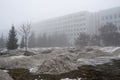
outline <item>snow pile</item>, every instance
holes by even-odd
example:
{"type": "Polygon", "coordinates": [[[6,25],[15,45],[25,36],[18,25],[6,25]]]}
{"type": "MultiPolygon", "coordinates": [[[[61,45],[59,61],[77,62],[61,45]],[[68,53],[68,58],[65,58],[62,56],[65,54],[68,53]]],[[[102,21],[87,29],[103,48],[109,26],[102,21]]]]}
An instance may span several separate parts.
{"type": "Polygon", "coordinates": [[[98,57],[106,56],[110,56],[111,55],[107,52],[104,52],[100,50],[96,49],[92,49],[94,50],[88,51],[79,52],[77,53],[78,55],[77,54],[78,58],[82,58],[91,59],[98,57]]]}
{"type": "Polygon", "coordinates": [[[110,59],[105,58],[101,58],[89,59],[81,58],[77,60],[77,61],[79,65],[79,66],[84,65],[91,65],[96,66],[94,65],[104,64],[110,62],[110,59]]]}
{"type": "MultiPolygon", "coordinates": [[[[24,51],[22,50],[9,51],[10,54],[5,54],[8,56],[0,56],[0,67],[3,68],[21,68],[30,69],[28,70],[32,73],[46,73],[57,74],[71,71],[72,70],[76,70],[77,68],[78,67],[84,65],[97,65],[111,62],[111,59],[119,59],[120,57],[120,48],[118,47],[112,47],[94,48],[84,48],[79,49],[75,48],[61,48],[55,47],[57,48],[42,48],[28,49],[28,52],[33,53],[34,55],[25,56],[24,53],[24,51]]],[[[30,53],[26,53],[28,54],[30,53]]]]}
{"type": "Polygon", "coordinates": [[[99,49],[102,50],[102,51],[112,53],[117,50],[120,49],[120,47],[103,47],[99,49]]]}
{"type": "Polygon", "coordinates": [[[14,59],[18,59],[26,57],[23,55],[19,55],[21,56],[12,56],[9,58],[14,59]]]}
{"type": "MultiPolygon", "coordinates": [[[[75,68],[75,66],[71,65],[68,63],[67,64],[64,60],[54,59],[50,59],[52,60],[47,60],[42,63],[42,64],[39,68],[38,72],[36,73],[42,73],[51,74],[55,74],[67,72],[71,70],[74,70],[75,68]]],[[[77,67],[76,68],[77,70],[77,67]]]]}
{"type": "Polygon", "coordinates": [[[11,69],[16,68],[26,68],[24,69],[31,67],[33,67],[35,62],[33,61],[35,60],[32,60],[28,57],[21,57],[23,58],[19,57],[21,58],[15,58],[7,57],[3,58],[4,57],[0,58],[0,68],[6,68],[10,69],[13,68],[11,69]]]}
{"type": "Polygon", "coordinates": [[[30,68],[29,71],[32,73],[36,73],[38,71],[38,67],[32,67],[34,68],[30,68]]]}

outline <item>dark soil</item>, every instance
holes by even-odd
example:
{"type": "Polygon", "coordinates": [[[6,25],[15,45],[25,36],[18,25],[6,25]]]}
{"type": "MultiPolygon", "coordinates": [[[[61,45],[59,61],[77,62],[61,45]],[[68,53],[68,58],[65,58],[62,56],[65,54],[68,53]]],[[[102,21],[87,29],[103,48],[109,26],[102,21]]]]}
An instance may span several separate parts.
{"type": "Polygon", "coordinates": [[[24,69],[9,69],[9,73],[11,77],[15,80],[35,80],[35,79],[39,80],[43,79],[44,80],[59,80],[63,78],[69,78],[73,79],[82,78],[81,80],[120,80],[120,60],[111,60],[114,62],[105,64],[94,66],[89,65],[85,65],[77,68],[79,69],[77,70],[71,71],[69,72],[56,75],[44,74],[33,74],[28,71],[30,70],[24,69]]]}

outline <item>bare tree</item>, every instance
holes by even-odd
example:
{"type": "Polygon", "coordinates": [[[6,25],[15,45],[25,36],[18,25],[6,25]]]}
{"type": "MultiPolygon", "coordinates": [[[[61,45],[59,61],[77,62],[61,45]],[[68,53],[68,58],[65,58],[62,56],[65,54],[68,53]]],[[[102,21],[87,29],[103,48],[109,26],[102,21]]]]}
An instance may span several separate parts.
{"type": "Polygon", "coordinates": [[[99,29],[100,33],[100,38],[101,38],[104,45],[105,46],[119,46],[120,44],[120,33],[118,31],[118,27],[112,23],[106,23],[104,26],[99,29]]]}
{"type": "Polygon", "coordinates": [[[28,47],[30,48],[32,48],[36,47],[36,37],[34,32],[31,32],[31,36],[30,34],[28,41],[28,47]]]}
{"type": "Polygon", "coordinates": [[[24,36],[25,47],[25,51],[27,51],[28,45],[28,40],[30,35],[31,29],[31,23],[26,23],[28,24],[23,24],[20,28],[20,33],[23,37],[24,36]]]}

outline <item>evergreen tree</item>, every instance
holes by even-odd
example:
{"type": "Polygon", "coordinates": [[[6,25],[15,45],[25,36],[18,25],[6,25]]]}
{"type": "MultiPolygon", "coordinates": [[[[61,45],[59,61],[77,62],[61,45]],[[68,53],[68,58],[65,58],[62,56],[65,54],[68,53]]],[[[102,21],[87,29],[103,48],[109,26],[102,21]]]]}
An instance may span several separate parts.
{"type": "Polygon", "coordinates": [[[16,35],[17,35],[14,27],[13,25],[10,31],[9,30],[9,35],[7,45],[7,49],[12,50],[19,48],[18,47],[18,43],[17,45],[18,38],[17,40],[16,35]]]}
{"type": "Polygon", "coordinates": [[[0,48],[5,48],[6,43],[4,38],[3,35],[3,33],[0,38],[0,48]]]}
{"type": "Polygon", "coordinates": [[[24,36],[23,36],[21,40],[20,48],[24,48],[25,47],[24,36]]]}

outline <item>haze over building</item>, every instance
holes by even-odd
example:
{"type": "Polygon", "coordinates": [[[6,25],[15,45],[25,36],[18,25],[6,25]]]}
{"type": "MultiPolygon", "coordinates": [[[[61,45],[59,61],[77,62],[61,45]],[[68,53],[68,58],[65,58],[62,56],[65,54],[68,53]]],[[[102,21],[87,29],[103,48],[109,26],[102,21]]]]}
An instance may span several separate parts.
{"type": "Polygon", "coordinates": [[[67,36],[69,40],[72,45],[74,44],[74,40],[78,37],[80,33],[84,33],[92,35],[99,34],[99,28],[103,26],[107,23],[111,23],[115,24],[118,28],[119,30],[120,28],[120,7],[115,7],[117,8],[114,8],[103,10],[96,12],[82,11],[77,13],[69,14],[64,16],[58,17],[44,21],[34,25],[34,28],[35,32],[40,33],[38,34],[46,33],[48,35],[57,33],[62,34],[68,35],[67,36]],[[39,29],[38,31],[39,27],[41,27],[40,31],[39,29]]]}

